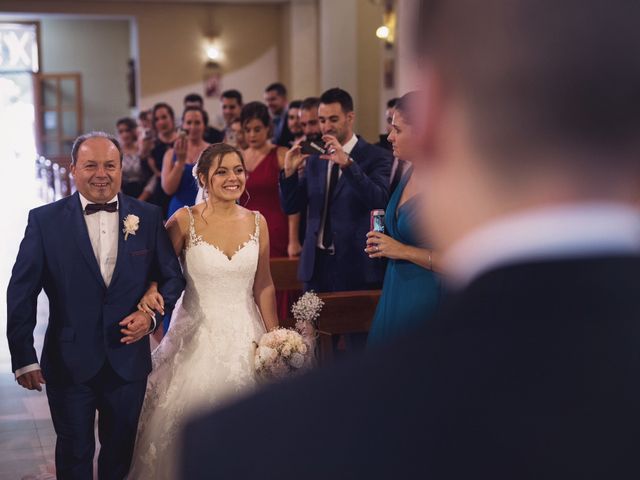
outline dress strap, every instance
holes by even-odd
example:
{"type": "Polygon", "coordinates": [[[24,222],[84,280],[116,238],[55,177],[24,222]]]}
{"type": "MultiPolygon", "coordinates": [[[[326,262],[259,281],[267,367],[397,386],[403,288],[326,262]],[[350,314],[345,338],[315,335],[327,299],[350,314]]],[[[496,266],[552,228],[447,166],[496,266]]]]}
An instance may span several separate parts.
{"type": "Polygon", "coordinates": [[[259,230],[260,222],[260,212],[256,211],[254,211],[255,221],[255,226],[254,237],[257,241],[259,239],[260,229],[259,230]]]}
{"type": "Polygon", "coordinates": [[[195,232],[195,223],[191,207],[190,206],[186,206],[183,208],[187,209],[189,217],[189,237],[190,245],[195,245],[197,242],[197,236],[195,232]]]}

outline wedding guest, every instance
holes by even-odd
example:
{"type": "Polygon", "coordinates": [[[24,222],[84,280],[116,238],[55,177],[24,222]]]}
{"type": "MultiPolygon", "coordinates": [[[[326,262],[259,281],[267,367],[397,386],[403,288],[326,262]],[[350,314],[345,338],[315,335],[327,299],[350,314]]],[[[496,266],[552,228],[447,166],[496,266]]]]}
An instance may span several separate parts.
{"type": "Polygon", "coordinates": [[[317,97],[307,97],[302,101],[299,112],[299,119],[301,128],[305,139],[308,140],[313,140],[321,138],[322,134],[318,117],[318,110],[320,103],[320,99],[317,97]]]}
{"type": "Polygon", "coordinates": [[[128,195],[144,201],[150,198],[155,188],[156,178],[153,174],[147,160],[149,153],[150,142],[146,142],[140,141],[137,137],[137,126],[136,121],[131,118],[123,118],[118,120],[116,124],[118,136],[123,153],[122,172],[122,192],[128,195]]]}
{"type": "Polygon", "coordinates": [[[183,108],[186,109],[190,107],[196,107],[201,109],[203,114],[205,128],[203,136],[204,140],[209,143],[221,143],[224,139],[224,133],[210,125],[209,124],[209,117],[208,113],[204,108],[204,101],[202,96],[196,93],[190,93],[184,97],[183,104],[183,108]]]}
{"type": "Polygon", "coordinates": [[[304,135],[300,122],[299,114],[302,101],[298,100],[293,100],[295,101],[290,102],[289,107],[287,113],[287,125],[292,137],[288,145],[290,147],[297,141],[301,139],[304,135]]]}
{"type": "Polygon", "coordinates": [[[182,477],[191,479],[268,476],[280,479],[366,478],[371,479],[636,479],[640,477],[637,449],[640,429],[640,356],[637,349],[640,337],[640,220],[636,205],[637,180],[640,176],[640,88],[640,2],[614,0],[425,0],[417,29],[423,56],[419,87],[425,96],[419,107],[424,118],[419,122],[425,160],[420,163],[426,218],[450,291],[439,315],[414,334],[372,354],[274,387],[233,407],[194,419],[185,434],[182,477]]]}
{"type": "Polygon", "coordinates": [[[148,131],[153,129],[152,112],[149,110],[141,110],[138,115],[137,120],[137,127],[139,136],[144,134],[144,132],[148,131]]]}
{"type": "Polygon", "coordinates": [[[424,239],[420,228],[421,210],[424,201],[420,192],[421,187],[413,174],[412,161],[418,160],[421,155],[418,135],[415,124],[417,115],[414,111],[418,102],[418,94],[414,92],[405,95],[396,102],[389,141],[393,146],[394,157],[401,160],[402,177],[399,185],[392,195],[386,209],[384,233],[374,231],[367,233],[367,252],[370,258],[388,258],[382,292],[368,337],[368,346],[372,347],[389,343],[397,338],[410,333],[430,319],[435,312],[440,298],[440,281],[434,270],[437,261],[435,252],[424,239]]]}
{"type": "Polygon", "coordinates": [[[393,98],[387,101],[385,112],[385,116],[386,132],[379,135],[379,140],[376,145],[387,150],[392,151],[392,145],[388,137],[393,130],[392,125],[393,117],[396,110],[396,105],[399,99],[397,98],[393,98]]]}
{"type": "Polygon", "coordinates": [[[233,134],[232,129],[232,125],[235,120],[239,119],[243,105],[243,98],[240,91],[233,89],[223,91],[220,98],[222,114],[225,125],[223,133],[224,133],[224,142],[229,144],[229,140],[228,136],[233,134]]]}
{"type": "Polygon", "coordinates": [[[182,117],[182,129],[172,148],[167,151],[164,156],[161,177],[162,188],[166,194],[170,196],[168,214],[169,218],[179,209],[185,206],[194,206],[198,189],[197,185],[192,174],[193,167],[200,153],[209,145],[203,138],[205,127],[203,110],[197,107],[187,107],[184,111],[182,117]]]}
{"type": "MultiPolygon", "coordinates": [[[[154,105],[152,112],[153,128],[155,139],[155,144],[151,151],[151,156],[153,160],[152,170],[155,176],[160,178],[163,165],[163,161],[166,151],[172,148],[177,136],[175,125],[175,115],[172,107],[166,103],[161,102],[154,105]]],[[[162,188],[161,182],[157,182],[156,187],[152,196],[148,201],[161,207],[165,218],[167,218],[170,198],[162,188]]]]}
{"type": "MultiPolygon", "coordinates": [[[[270,258],[287,257],[295,257],[299,255],[302,249],[299,239],[299,216],[297,212],[287,216],[281,206],[279,199],[278,180],[280,172],[284,166],[284,157],[287,149],[272,144],[270,140],[270,119],[267,107],[260,102],[250,102],[243,107],[241,115],[241,122],[244,128],[245,138],[248,147],[243,153],[248,174],[246,186],[247,194],[246,208],[258,211],[264,216],[268,224],[270,241],[270,258]]],[[[284,292],[277,292],[279,318],[286,318],[288,311],[288,295],[284,292]]]]}
{"type": "Polygon", "coordinates": [[[387,152],[368,143],[354,134],[353,127],[355,116],[353,101],[349,93],[338,88],[333,88],[322,94],[318,111],[319,123],[327,149],[327,155],[303,155],[298,144],[287,152],[284,171],[280,177],[281,199],[284,210],[290,214],[307,210],[307,224],[298,274],[306,289],[321,292],[376,289],[381,286],[384,273],[384,263],[380,260],[370,259],[363,249],[363,242],[369,229],[371,210],[384,208],[388,202],[391,159],[387,152]],[[304,161],[308,162],[303,176],[298,170],[304,161]]]}
{"type": "Polygon", "coordinates": [[[243,150],[247,150],[248,146],[245,140],[244,132],[240,118],[235,118],[231,123],[228,130],[225,138],[225,142],[237,148],[243,150]]]}
{"type": "Polygon", "coordinates": [[[291,133],[288,128],[287,119],[287,110],[288,106],[287,93],[287,89],[282,83],[276,82],[266,87],[264,94],[264,101],[268,108],[273,124],[273,128],[271,140],[273,144],[287,147],[291,139],[291,133]]]}

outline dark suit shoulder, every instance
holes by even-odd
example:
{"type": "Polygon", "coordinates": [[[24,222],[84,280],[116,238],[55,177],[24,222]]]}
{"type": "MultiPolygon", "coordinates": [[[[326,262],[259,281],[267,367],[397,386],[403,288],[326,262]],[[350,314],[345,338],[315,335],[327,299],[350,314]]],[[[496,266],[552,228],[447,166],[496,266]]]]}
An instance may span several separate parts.
{"type": "Polygon", "coordinates": [[[353,158],[357,160],[361,158],[366,159],[376,158],[379,159],[385,159],[391,161],[392,157],[391,153],[387,150],[375,145],[371,144],[367,142],[363,139],[359,138],[357,143],[352,152],[353,158]]]}
{"type": "Polygon", "coordinates": [[[57,214],[72,206],[73,206],[73,202],[80,202],[77,194],[75,194],[50,203],[34,208],[30,210],[30,214],[38,218],[48,218],[57,214]]]}
{"type": "Polygon", "coordinates": [[[156,205],[143,201],[137,199],[133,197],[128,196],[121,193],[120,195],[123,202],[125,202],[127,207],[132,210],[140,213],[140,214],[150,218],[154,218],[158,217],[162,218],[162,212],[161,208],[156,205]]]}

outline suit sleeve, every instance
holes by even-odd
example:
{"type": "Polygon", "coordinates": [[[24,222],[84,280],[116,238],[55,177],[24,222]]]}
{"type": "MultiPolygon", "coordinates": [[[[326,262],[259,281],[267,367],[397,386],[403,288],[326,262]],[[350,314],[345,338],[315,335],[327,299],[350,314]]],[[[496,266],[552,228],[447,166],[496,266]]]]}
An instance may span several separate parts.
{"type": "Polygon", "coordinates": [[[43,286],[43,282],[45,259],[41,233],[35,214],[30,211],[24,238],[21,243],[7,291],[7,335],[11,355],[13,371],[38,362],[37,356],[34,346],[33,332],[37,322],[37,298],[43,286]]]}
{"type": "Polygon", "coordinates": [[[370,210],[377,209],[384,209],[388,203],[389,197],[389,182],[392,164],[390,158],[383,154],[376,154],[376,158],[372,160],[373,165],[369,173],[365,172],[357,162],[353,162],[349,167],[344,169],[342,173],[360,199],[370,210]]]}
{"type": "MultiPolygon", "coordinates": [[[[281,171],[279,180],[280,188],[280,198],[282,208],[285,214],[290,215],[299,213],[305,209],[307,200],[307,175],[300,179],[297,172],[287,178],[284,174],[284,171],[281,171]]],[[[307,163],[307,169],[309,168],[307,163]]]]}
{"type": "Polygon", "coordinates": [[[153,278],[158,282],[158,289],[164,300],[166,312],[170,314],[182,292],[185,286],[185,282],[179,261],[175,254],[172,244],[164,227],[160,210],[158,209],[158,218],[156,224],[156,254],[152,271],[154,272],[153,278]]]}

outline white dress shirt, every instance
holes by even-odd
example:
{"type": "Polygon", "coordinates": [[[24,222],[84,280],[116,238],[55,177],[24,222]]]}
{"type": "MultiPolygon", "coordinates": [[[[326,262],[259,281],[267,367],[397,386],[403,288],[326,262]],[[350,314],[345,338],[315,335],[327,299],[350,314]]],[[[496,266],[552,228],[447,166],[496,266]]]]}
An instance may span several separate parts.
{"type": "MultiPolygon", "coordinates": [[[[107,287],[110,285],[117,258],[119,233],[119,216],[117,211],[113,212],[100,211],[91,215],[84,215],[84,217],[94,254],[98,263],[102,277],[107,287]]],[[[80,194],[79,194],[83,212],[88,204],[92,203],[80,194]]],[[[114,202],[118,200],[117,196],[107,203],[114,202]]]]}
{"type": "MultiPolygon", "coordinates": [[[[119,216],[117,211],[113,212],[100,211],[91,215],[84,215],[87,228],[93,251],[99,266],[101,274],[107,287],[109,286],[114,271],[117,258],[119,234],[119,216]]],[[[41,369],[38,363],[34,363],[16,370],[15,374],[16,378],[28,372],[41,369]]],[[[79,193],[83,213],[88,204],[92,203],[79,193]]],[[[118,200],[117,194],[108,204],[118,200]]]]}
{"type": "Polygon", "coordinates": [[[500,219],[480,228],[463,238],[444,253],[442,265],[443,273],[450,286],[455,289],[463,288],[483,273],[501,267],[523,262],[623,254],[640,255],[640,211],[623,204],[598,202],[594,203],[579,203],[532,210],[500,219]]]}
{"type": "MultiPolygon", "coordinates": [[[[323,244],[324,227],[327,214],[328,214],[327,209],[329,201],[329,190],[331,170],[335,162],[331,161],[327,161],[327,173],[324,206],[319,230],[317,240],[317,247],[324,250],[325,248],[323,244]]],[[[351,138],[341,147],[348,157],[358,141],[357,137],[354,133],[351,138]]],[[[342,174],[342,169],[339,169],[338,180],[342,174]]]]}

